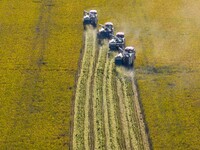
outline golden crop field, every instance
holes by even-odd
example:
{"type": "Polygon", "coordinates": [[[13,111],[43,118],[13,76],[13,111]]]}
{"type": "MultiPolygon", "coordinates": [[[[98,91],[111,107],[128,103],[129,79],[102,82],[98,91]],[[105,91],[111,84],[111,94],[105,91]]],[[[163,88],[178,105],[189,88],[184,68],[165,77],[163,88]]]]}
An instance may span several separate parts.
{"type": "Polygon", "coordinates": [[[5,0],[0,2],[0,118],[0,149],[63,149],[68,148],[70,139],[70,119],[71,101],[73,97],[76,76],[78,68],[78,62],[82,46],[82,39],[83,33],[82,22],[83,10],[97,9],[100,24],[109,21],[114,23],[116,31],[120,30],[125,32],[126,36],[127,45],[134,45],[137,52],[136,69],[136,76],[139,87],[140,95],[153,149],[200,149],[199,141],[200,91],[200,44],[200,29],[199,10],[200,2],[195,0],[188,1],[180,0],[169,1],[165,0],[133,0],[114,0],[95,0],[86,2],[77,0],[70,1],[62,0],[37,0],[25,1],[5,0]]]}
{"type": "Polygon", "coordinates": [[[71,100],[73,92],[75,76],[76,72],[81,44],[81,32],[79,20],[77,17],[76,11],[71,4],[67,3],[63,0],[57,1],[46,0],[40,1],[22,1],[7,0],[5,1],[0,1],[0,73],[1,78],[0,85],[0,131],[1,135],[0,140],[0,149],[60,149],[68,147],[69,139],[69,127],[71,100]],[[74,44],[75,41],[79,44],[74,44]]]}
{"type": "Polygon", "coordinates": [[[200,47],[199,43],[200,39],[200,32],[199,28],[200,23],[198,18],[200,2],[194,1],[187,2],[178,0],[176,1],[157,1],[148,4],[148,9],[144,10],[146,14],[145,18],[147,19],[144,23],[144,28],[142,29],[138,39],[140,42],[137,65],[137,69],[136,69],[140,93],[152,143],[154,149],[200,149],[199,139],[200,140],[199,134],[200,98],[200,56],[200,47]]]}

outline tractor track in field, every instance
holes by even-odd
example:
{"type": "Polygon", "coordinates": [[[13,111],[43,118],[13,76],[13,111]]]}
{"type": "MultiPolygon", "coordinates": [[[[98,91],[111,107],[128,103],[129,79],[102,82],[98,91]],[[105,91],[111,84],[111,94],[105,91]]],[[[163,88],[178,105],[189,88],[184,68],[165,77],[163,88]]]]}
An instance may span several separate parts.
{"type": "Polygon", "coordinates": [[[23,89],[21,97],[21,101],[17,102],[17,106],[19,111],[16,114],[15,126],[13,126],[13,130],[15,130],[15,127],[23,121],[29,122],[28,119],[20,118],[17,116],[24,116],[25,114],[30,115],[30,114],[40,112],[39,107],[36,107],[35,104],[45,100],[40,96],[42,95],[41,91],[42,87],[41,87],[44,82],[44,80],[41,76],[42,66],[46,63],[42,60],[44,59],[44,55],[48,38],[49,28],[51,16],[51,11],[52,7],[46,5],[54,2],[51,0],[45,0],[41,2],[40,11],[40,13],[38,19],[35,29],[35,36],[33,37],[33,41],[32,50],[30,51],[29,62],[29,68],[24,69],[25,79],[24,83],[23,84],[23,89]]]}
{"type": "Polygon", "coordinates": [[[87,28],[84,34],[84,49],[80,58],[83,61],[79,62],[80,68],[77,81],[76,90],[72,104],[73,106],[72,111],[71,132],[72,137],[70,145],[70,149],[78,150],[79,149],[103,149],[107,150],[136,149],[148,149],[148,142],[144,141],[146,133],[142,123],[140,107],[138,105],[138,94],[135,86],[134,77],[126,77],[118,74],[115,66],[113,57],[108,57],[107,53],[109,50],[107,41],[105,40],[101,46],[97,45],[96,37],[97,29],[87,28]]]}

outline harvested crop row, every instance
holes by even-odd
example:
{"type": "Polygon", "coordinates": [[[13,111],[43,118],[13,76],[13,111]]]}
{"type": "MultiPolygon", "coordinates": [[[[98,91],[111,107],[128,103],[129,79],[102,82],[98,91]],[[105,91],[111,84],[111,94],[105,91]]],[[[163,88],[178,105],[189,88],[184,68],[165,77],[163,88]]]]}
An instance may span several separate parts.
{"type": "Polygon", "coordinates": [[[73,149],[88,149],[89,147],[89,143],[88,139],[89,135],[89,120],[88,111],[90,95],[90,84],[92,75],[92,71],[94,66],[93,62],[95,57],[95,47],[96,31],[94,30],[88,29],[85,33],[85,44],[84,53],[82,61],[81,71],[79,77],[77,87],[75,100],[74,117],[74,124],[73,143],[73,149]]]}
{"type": "MultiPolygon", "coordinates": [[[[90,106],[89,99],[90,101],[91,92],[90,94],[91,88],[91,83],[93,71],[95,58],[96,50],[96,32],[94,32],[97,30],[92,31],[93,36],[92,36],[93,38],[91,47],[92,53],[91,57],[94,59],[90,59],[88,61],[90,60],[90,66],[88,74],[89,75],[88,80],[86,86],[86,96],[85,101],[86,99],[85,108],[85,120],[84,135],[85,149],[89,149],[90,145],[89,147],[89,132],[90,134],[89,129],[89,121],[90,123],[89,118],[90,120],[89,116],[90,110],[89,111],[90,106]]],[[[90,48],[90,47],[91,46],[87,47],[90,48]]]]}
{"type": "Polygon", "coordinates": [[[110,135],[111,149],[120,149],[119,140],[120,142],[119,138],[121,137],[121,135],[119,136],[119,123],[117,115],[118,114],[117,111],[118,111],[117,109],[115,96],[116,88],[117,87],[113,86],[113,82],[116,82],[113,79],[114,74],[113,73],[113,59],[109,58],[108,66],[107,71],[107,80],[106,84],[107,94],[107,106],[108,110],[109,124],[110,135]]]}
{"type": "Polygon", "coordinates": [[[105,145],[106,140],[105,138],[105,134],[104,129],[105,131],[104,118],[104,108],[103,101],[104,97],[103,92],[104,83],[102,82],[104,78],[104,72],[106,65],[106,56],[107,52],[105,48],[101,47],[103,48],[100,48],[99,55],[95,72],[94,77],[94,91],[93,100],[94,106],[93,104],[94,116],[94,125],[95,143],[95,149],[105,149],[105,145]]]}
{"type": "MultiPolygon", "coordinates": [[[[119,81],[121,80],[117,80],[117,91],[119,99],[120,112],[121,116],[121,120],[123,128],[121,129],[123,129],[123,133],[125,140],[125,145],[127,149],[132,149],[131,141],[129,140],[131,140],[130,137],[130,131],[128,122],[128,118],[127,114],[126,109],[127,108],[124,103],[127,99],[126,98],[123,94],[124,91],[123,91],[121,82],[119,81]]],[[[133,135],[134,137],[134,134],[133,135]]]]}
{"type": "Polygon", "coordinates": [[[122,77],[121,79],[122,89],[124,97],[124,101],[127,115],[128,125],[130,137],[131,143],[131,147],[132,145],[133,149],[143,149],[143,146],[140,132],[140,128],[139,128],[137,119],[136,114],[136,110],[134,108],[134,102],[135,100],[133,95],[135,95],[135,94],[132,89],[130,81],[131,80],[130,78],[126,78],[122,77]]]}
{"type": "Polygon", "coordinates": [[[105,132],[106,144],[105,142],[106,146],[106,149],[111,149],[111,140],[110,125],[109,126],[110,123],[108,111],[108,107],[107,92],[107,81],[108,71],[107,71],[109,63],[108,58],[107,56],[106,58],[106,62],[104,71],[103,82],[103,112],[104,120],[105,132]]]}

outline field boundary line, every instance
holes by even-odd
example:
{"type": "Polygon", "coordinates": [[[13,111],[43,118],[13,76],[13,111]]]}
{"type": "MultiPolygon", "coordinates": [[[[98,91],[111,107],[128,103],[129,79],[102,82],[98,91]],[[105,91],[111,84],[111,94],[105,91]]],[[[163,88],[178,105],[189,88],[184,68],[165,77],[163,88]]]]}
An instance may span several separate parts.
{"type": "Polygon", "coordinates": [[[135,78],[135,72],[131,79],[132,81],[132,86],[134,94],[134,100],[135,98],[134,103],[136,105],[134,105],[137,116],[138,121],[140,129],[140,133],[141,131],[143,145],[145,150],[150,150],[152,149],[150,140],[147,130],[148,132],[147,127],[145,123],[144,115],[144,111],[143,113],[142,108],[141,101],[139,97],[139,93],[137,81],[135,78]]]}

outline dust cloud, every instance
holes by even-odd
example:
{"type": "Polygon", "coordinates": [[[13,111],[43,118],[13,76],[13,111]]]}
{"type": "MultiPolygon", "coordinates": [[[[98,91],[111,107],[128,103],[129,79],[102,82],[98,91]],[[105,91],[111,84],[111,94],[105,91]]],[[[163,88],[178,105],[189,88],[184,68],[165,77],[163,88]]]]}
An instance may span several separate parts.
{"type": "Polygon", "coordinates": [[[160,3],[149,3],[150,6],[142,10],[143,15],[143,19],[139,18],[140,24],[139,28],[135,30],[134,41],[137,41],[136,46],[140,49],[136,52],[145,57],[139,57],[140,61],[146,61],[146,65],[153,65],[157,66],[168,65],[175,65],[179,64],[191,66],[198,65],[199,58],[200,52],[199,54],[200,45],[198,44],[200,40],[200,31],[199,29],[200,21],[199,17],[200,11],[198,8],[200,8],[200,1],[194,1],[192,2],[188,2],[184,1],[174,2],[171,4],[175,6],[172,6],[164,2],[160,3]]]}
{"type": "Polygon", "coordinates": [[[200,40],[200,29],[199,31],[200,21],[199,17],[200,11],[200,1],[193,0],[190,2],[184,0],[180,1],[172,2],[168,3],[167,1],[155,2],[147,2],[147,5],[141,6],[136,4],[135,9],[131,12],[129,14],[136,13],[135,17],[129,17],[128,13],[126,17],[121,15],[120,13],[115,12],[117,19],[114,21],[117,26],[116,30],[125,32],[126,38],[126,46],[133,46],[136,48],[137,64],[136,66],[147,65],[159,66],[170,65],[178,65],[178,64],[191,66],[193,67],[199,65],[198,63],[200,54],[199,50],[200,48],[199,42],[200,40]]]}

